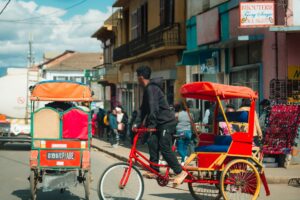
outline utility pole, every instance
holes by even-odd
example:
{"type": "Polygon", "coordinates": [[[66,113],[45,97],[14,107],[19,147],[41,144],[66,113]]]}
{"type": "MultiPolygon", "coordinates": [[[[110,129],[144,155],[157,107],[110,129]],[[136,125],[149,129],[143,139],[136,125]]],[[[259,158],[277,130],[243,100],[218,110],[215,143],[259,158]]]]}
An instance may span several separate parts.
{"type": "Polygon", "coordinates": [[[25,116],[26,124],[28,124],[28,120],[30,116],[30,103],[29,99],[30,95],[29,86],[30,78],[30,74],[29,72],[34,65],[34,56],[32,46],[33,42],[32,39],[32,35],[30,34],[29,40],[28,44],[29,44],[28,56],[27,57],[28,61],[27,70],[27,84],[26,91],[27,89],[26,95],[27,93],[26,99],[26,103],[25,116]]]}

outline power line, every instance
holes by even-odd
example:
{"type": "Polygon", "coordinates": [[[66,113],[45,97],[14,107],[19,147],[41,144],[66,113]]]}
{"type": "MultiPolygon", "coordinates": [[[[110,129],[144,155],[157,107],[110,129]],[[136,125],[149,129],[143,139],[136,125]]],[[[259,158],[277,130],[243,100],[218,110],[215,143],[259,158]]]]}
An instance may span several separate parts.
{"type": "MultiPolygon", "coordinates": [[[[45,15],[41,15],[33,17],[22,19],[10,19],[10,21],[15,22],[28,21],[26,20],[36,19],[49,16],[53,15],[61,11],[56,11],[45,15]]],[[[88,0],[83,0],[70,6],[62,9],[67,10],[68,10],[80,5],[87,1],[88,0]]]]}
{"type": "Polygon", "coordinates": [[[12,0],[8,0],[6,4],[0,12],[0,16],[2,14],[10,2],[12,0]]]}
{"type": "Polygon", "coordinates": [[[33,22],[23,21],[5,20],[0,20],[0,23],[6,23],[23,24],[40,25],[55,25],[59,26],[74,25],[78,25],[76,24],[80,25],[83,24],[81,25],[90,24],[97,24],[101,23],[101,20],[97,21],[81,22],[77,21],[71,22],[63,22],[59,23],[48,21],[50,22],[44,21],[37,21],[33,22]]]}

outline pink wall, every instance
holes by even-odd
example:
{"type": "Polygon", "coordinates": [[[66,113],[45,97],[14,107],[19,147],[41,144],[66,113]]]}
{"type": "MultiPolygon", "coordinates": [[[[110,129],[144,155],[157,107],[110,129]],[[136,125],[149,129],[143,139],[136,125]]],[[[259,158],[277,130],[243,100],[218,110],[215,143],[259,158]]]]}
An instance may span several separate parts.
{"type": "Polygon", "coordinates": [[[288,66],[293,65],[295,65],[300,66],[300,33],[291,33],[287,34],[287,48],[288,66]]]}
{"type": "MultiPolygon", "coordinates": [[[[239,28],[239,7],[230,11],[229,15],[230,21],[230,38],[236,37],[240,35],[264,35],[262,55],[262,61],[263,67],[262,71],[263,75],[263,91],[264,97],[267,98],[269,97],[269,84],[272,79],[276,78],[276,72],[275,68],[276,64],[275,37],[275,33],[269,31],[269,28],[239,28]]],[[[287,77],[287,65],[286,52],[285,33],[278,33],[278,78],[281,79],[287,77]]]]}

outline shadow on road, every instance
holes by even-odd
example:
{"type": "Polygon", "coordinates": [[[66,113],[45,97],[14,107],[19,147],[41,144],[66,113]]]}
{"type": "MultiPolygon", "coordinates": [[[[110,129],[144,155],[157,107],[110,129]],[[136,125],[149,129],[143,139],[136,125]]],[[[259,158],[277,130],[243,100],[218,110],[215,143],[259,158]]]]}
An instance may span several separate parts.
{"type": "Polygon", "coordinates": [[[150,194],[148,195],[153,196],[159,198],[169,199],[184,200],[192,199],[192,197],[189,193],[183,194],[185,193],[167,193],[161,194],[157,193],[159,194],[150,194]]]}
{"type": "Polygon", "coordinates": [[[16,151],[27,151],[31,149],[31,144],[29,143],[5,143],[4,145],[0,147],[0,150],[13,151],[11,150],[16,151]]]}
{"type": "MultiPolygon", "coordinates": [[[[82,200],[85,198],[81,198],[75,195],[69,191],[67,190],[62,193],[60,193],[60,190],[54,190],[50,192],[43,192],[42,189],[38,189],[37,194],[37,199],[48,200],[54,200],[52,199],[59,200],[82,200]]],[[[31,189],[22,189],[20,190],[16,190],[12,192],[12,196],[13,195],[17,197],[21,200],[27,200],[31,199],[30,190],[31,189]]]]}

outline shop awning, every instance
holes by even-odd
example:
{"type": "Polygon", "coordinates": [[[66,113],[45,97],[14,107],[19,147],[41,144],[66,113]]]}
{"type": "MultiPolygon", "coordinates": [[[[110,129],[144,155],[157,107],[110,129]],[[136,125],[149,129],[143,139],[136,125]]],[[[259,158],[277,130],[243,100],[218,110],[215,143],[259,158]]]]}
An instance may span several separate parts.
{"type": "Polygon", "coordinates": [[[300,32],[300,26],[271,26],[270,28],[269,26],[269,31],[274,32],[300,32]]]}
{"type": "Polygon", "coordinates": [[[220,50],[221,49],[226,48],[230,48],[244,44],[261,40],[265,39],[263,35],[244,35],[236,37],[216,43],[202,46],[192,50],[187,50],[183,51],[182,57],[180,61],[176,63],[176,66],[195,65],[200,64],[202,59],[207,59],[208,55],[206,54],[212,53],[212,51],[220,50]]]}
{"type": "Polygon", "coordinates": [[[209,48],[219,48],[217,49],[231,48],[245,44],[257,41],[262,40],[264,39],[264,35],[241,35],[236,37],[213,44],[209,45],[209,48]]]}
{"type": "Polygon", "coordinates": [[[194,65],[198,65],[199,64],[201,59],[203,59],[207,58],[207,53],[211,53],[212,50],[215,50],[213,49],[209,49],[207,44],[204,46],[198,47],[197,49],[189,50],[187,50],[183,51],[182,57],[180,61],[176,63],[176,66],[194,65]]]}

